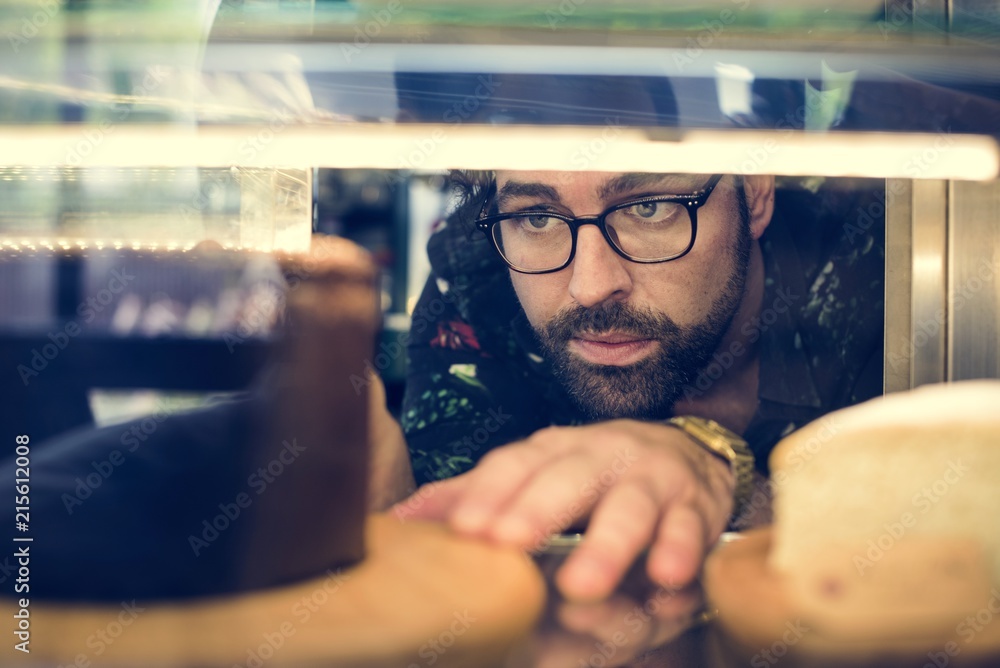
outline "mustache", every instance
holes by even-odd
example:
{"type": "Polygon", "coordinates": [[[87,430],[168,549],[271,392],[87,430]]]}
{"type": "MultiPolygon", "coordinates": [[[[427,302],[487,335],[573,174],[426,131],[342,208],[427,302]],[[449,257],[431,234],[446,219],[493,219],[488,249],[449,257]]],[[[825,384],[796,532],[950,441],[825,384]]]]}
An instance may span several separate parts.
{"type": "Polygon", "coordinates": [[[587,308],[578,305],[564,309],[555,315],[544,328],[545,338],[554,343],[566,343],[582,331],[596,334],[613,331],[628,334],[640,338],[660,340],[680,335],[680,329],[672,319],[665,315],[656,313],[648,309],[638,309],[624,301],[605,302],[593,307],[587,308]]]}

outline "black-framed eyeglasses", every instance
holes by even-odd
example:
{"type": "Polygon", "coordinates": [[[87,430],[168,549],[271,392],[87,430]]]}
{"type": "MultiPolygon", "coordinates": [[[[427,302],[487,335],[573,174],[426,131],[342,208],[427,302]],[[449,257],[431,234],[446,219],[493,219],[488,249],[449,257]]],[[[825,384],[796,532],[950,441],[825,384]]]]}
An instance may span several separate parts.
{"type": "Polygon", "coordinates": [[[492,242],[495,249],[510,268],[520,273],[541,274],[562,270],[572,262],[576,250],[578,229],[587,223],[596,225],[612,248],[621,256],[633,262],[646,264],[667,262],[685,256],[694,245],[697,231],[697,210],[706,203],[723,175],[713,175],[701,189],[692,194],[646,196],[615,205],[596,216],[573,217],[546,210],[524,210],[485,216],[485,209],[495,193],[495,184],[487,197],[476,225],[492,242]]]}

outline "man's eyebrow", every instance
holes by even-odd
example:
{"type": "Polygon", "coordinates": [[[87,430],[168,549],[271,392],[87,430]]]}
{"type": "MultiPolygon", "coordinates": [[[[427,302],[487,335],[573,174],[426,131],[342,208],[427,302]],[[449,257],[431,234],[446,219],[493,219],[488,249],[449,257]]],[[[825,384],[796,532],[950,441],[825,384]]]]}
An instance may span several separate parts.
{"type": "Polygon", "coordinates": [[[663,186],[671,182],[679,186],[686,186],[683,176],[675,174],[657,173],[637,173],[626,173],[611,179],[602,185],[598,192],[600,199],[605,200],[618,196],[650,188],[652,186],[663,186]]]}
{"type": "Polygon", "coordinates": [[[507,181],[499,191],[497,197],[497,206],[502,209],[504,204],[510,200],[519,197],[545,199],[555,202],[561,201],[559,194],[553,187],[541,183],[529,182],[507,181]]]}

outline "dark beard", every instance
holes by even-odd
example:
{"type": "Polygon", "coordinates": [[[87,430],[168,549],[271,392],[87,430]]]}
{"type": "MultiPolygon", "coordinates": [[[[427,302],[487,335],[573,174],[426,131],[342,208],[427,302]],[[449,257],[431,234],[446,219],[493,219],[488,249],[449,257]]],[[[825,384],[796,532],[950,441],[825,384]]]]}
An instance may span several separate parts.
{"type": "MultiPolygon", "coordinates": [[[[621,418],[662,419],[669,416],[675,403],[709,363],[730,326],[742,300],[749,263],[751,240],[747,221],[741,220],[741,231],[731,252],[732,272],[725,280],[725,287],[702,322],[681,329],[669,316],[646,309],[638,309],[627,302],[607,301],[588,309],[581,306],[571,307],[560,312],[536,334],[552,363],[554,375],[581,409],[593,420],[621,418]],[[628,366],[601,365],[587,362],[569,351],[568,343],[581,332],[602,333],[612,331],[658,341],[658,349],[647,358],[628,366]]],[[[740,209],[743,220],[745,204],[740,209]]]]}

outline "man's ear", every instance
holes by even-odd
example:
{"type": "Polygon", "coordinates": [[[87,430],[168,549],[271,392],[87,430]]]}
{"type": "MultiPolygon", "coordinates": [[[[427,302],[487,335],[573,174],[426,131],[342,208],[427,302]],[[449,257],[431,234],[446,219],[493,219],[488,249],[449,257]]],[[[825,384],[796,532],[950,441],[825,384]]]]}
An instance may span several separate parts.
{"type": "Polygon", "coordinates": [[[774,209],[775,182],[773,176],[767,175],[746,175],[744,179],[744,187],[750,218],[750,230],[752,238],[756,240],[760,238],[770,222],[774,209]]]}

